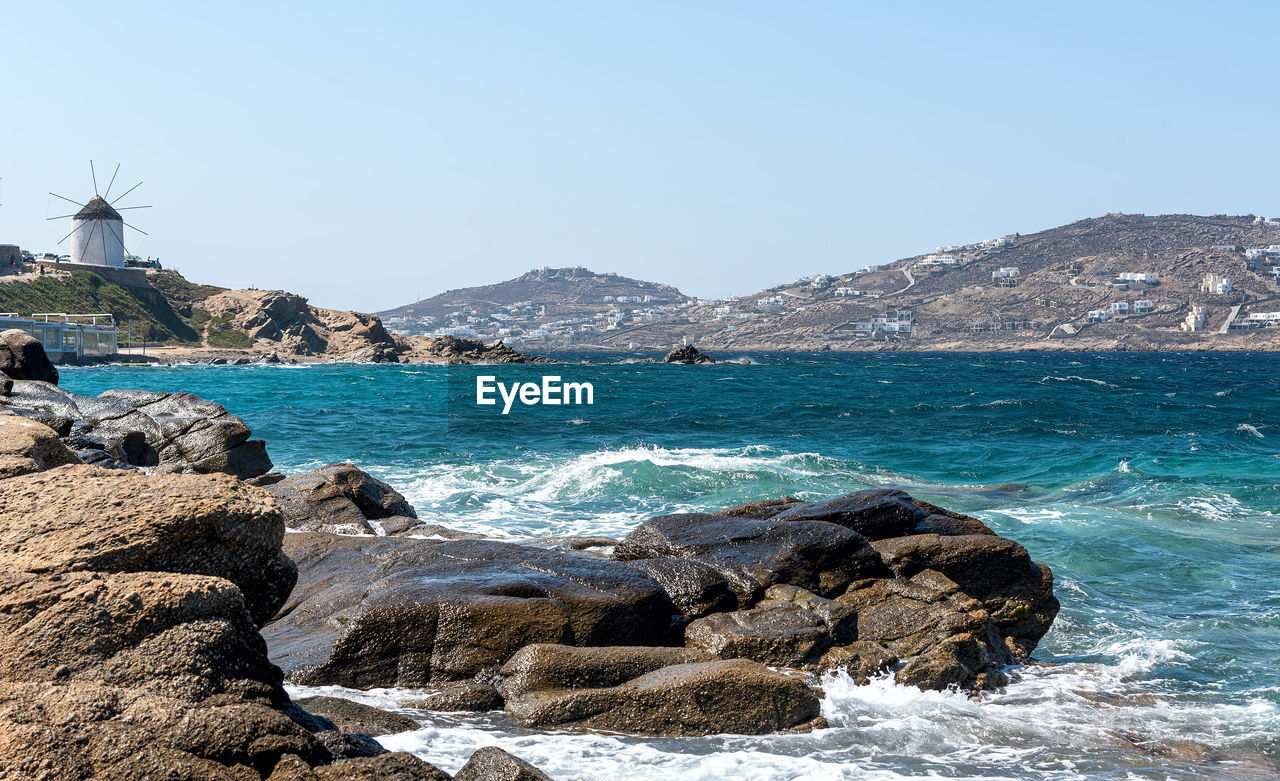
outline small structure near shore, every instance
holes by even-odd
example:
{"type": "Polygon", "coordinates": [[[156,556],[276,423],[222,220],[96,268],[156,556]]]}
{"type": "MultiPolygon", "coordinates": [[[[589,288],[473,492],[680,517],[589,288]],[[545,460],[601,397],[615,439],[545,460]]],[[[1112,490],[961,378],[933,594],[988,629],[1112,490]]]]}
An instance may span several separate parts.
{"type": "Polygon", "coordinates": [[[119,333],[112,315],[104,313],[76,315],[63,313],[37,313],[27,317],[12,313],[0,313],[0,331],[11,329],[24,331],[39,341],[51,360],[57,362],[82,358],[86,356],[111,356],[117,354],[119,333]]]}

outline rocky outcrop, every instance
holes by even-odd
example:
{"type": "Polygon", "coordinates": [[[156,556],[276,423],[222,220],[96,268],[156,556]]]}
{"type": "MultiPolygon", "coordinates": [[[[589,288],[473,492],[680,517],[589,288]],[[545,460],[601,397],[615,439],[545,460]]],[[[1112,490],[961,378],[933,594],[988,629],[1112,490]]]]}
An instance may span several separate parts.
{"type": "Polygon", "coordinates": [[[719,733],[760,734],[798,727],[819,718],[819,694],[804,681],[743,659],[719,660],[696,651],[661,648],[576,648],[534,645],[522,649],[503,667],[501,688],[508,713],[530,727],[591,729],[664,736],[702,735],[719,733]]]}
{"type": "Polygon", "coordinates": [[[500,693],[491,685],[476,681],[467,681],[449,685],[424,697],[405,702],[403,707],[433,711],[458,712],[482,712],[502,709],[503,699],[500,693]]]}
{"type": "Polygon", "coordinates": [[[394,489],[350,463],[330,465],[299,475],[289,477],[266,487],[279,503],[287,526],[291,529],[302,531],[325,531],[341,533],[374,534],[376,529],[369,522],[398,517],[416,520],[416,513],[407,500],[394,489]]]}
{"type": "Polygon", "coordinates": [[[740,606],[749,607],[762,597],[766,588],[774,584],[796,585],[824,596],[836,596],[855,580],[889,574],[878,553],[857,533],[831,523],[808,521],[774,521],[705,514],[679,514],[652,518],[636,528],[615,548],[615,557],[623,561],[664,557],[690,559],[706,565],[720,573],[734,590],[740,606]]]}
{"type": "Polygon", "coordinates": [[[97,397],[80,396],[45,382],[15,381],[10,395],[0,398],[0,412],[24,417],[47,425],[85,462],[116,468],[147,467],[158,473],[224,473],[247,479],[267,474],[272,466],[263,441],[250,439],[250,431],[240,418],[231,415],[220,405],[190,394],[127,390],[110,390],[97,397]]]}
{"type": "Polygon", "coordinates": [[[264,629],[276,663],[298,682],[351,686],[422,686],[433,682],[463,680],[498,668],[522,647],[531,643],[562,643],[582,645],[653,644],[667,642],[675,607],[660,586],[637,569],[596,557],[485,540],[436,541],[410,538],[342,537],[318,532],[287,535],[284,548],[299,567],[299,583],[280,617],[264,629]]]}
{"type": "Polygon", "coordinates": [[[709,652],[723,658],[745,658],[771,666],[797,668],[814,667],[830,648],[852,644],[858,637],[857,613],[845,604],[820,597],[798,587],[774,585],[767,590],[764,599],[751,609],[710,615],[690,623],[684,632],[686,645],[709,652]]]}
{"type": "Polygon", "coordinates": [[[499,340],[487,345],[479,341],[450,336],[436,337],[408,337],[403,340],[408,349],[403,353],[402,361],[412,363],[481,364],[548,363],[549,359],[518,352],[499,340]]]}
{"type": "Polygon", "coordinates": [[[739,599],[724,576],[711,566],[692,559],[674,558],[646,558],[632,561],[632,565],[659,583],[670,597],[684,619],[690,620],[714,613],[737,609],[739,599]]]}
{"type": "Polygon", "coordinates": [[[698,350],[694,345],[686,345],[672,350],[663,358],[663,363],[697,364],[710,363],[715,363],[714,359],[698,350]]]}
{"type": "Polygon", "coordinates": [[[256,626],[278,610],[293,583],[294,569],[280,549],[284,521],[267,493],[226,476],[154,475],[77,465],[5,478],[0,494],[0,777],[31,779],[152,778],[193,779],[358,778],[393,769],[406,779],[446,779],[437,769],[408,755],[389,755],[372,741],[344,733],[290,703],[256,626]]]}
{"type": "MultiPolygon", "coordinates": [[[[731,584],[740,606],[736,611],[708,610],[692,618],[683,631],[686,645],[725,657],[741,657],[773,665],[812,670],[846,669],[859,682],[899,664],[896,681],[926,689],[996,687],[1003,684],[1002,666],[1026,661],[1058,612],[1049,568],[1032,562],[1023,546],[996,535],[979,520],[916,500],[902,491],[874,489],[815,503],[788,498],[741,505],[717,513],[665,516],[647,520],[616,546],[615,556],[638,567],[679,558],[713,568],[731,584]]],[[[689,590],[676,581],[676,594],[689,590]]],[[[661,571],[648,565],[662,583],[661,571]]]]}
{"type": "Polygon", "coordinates": [[[59,382],[59,372],[48,358],[39,340],[21,329],[10,329],[0,332],[0,373],[14,380],[27,380],[45,382],[55,385],[59,382]]]}

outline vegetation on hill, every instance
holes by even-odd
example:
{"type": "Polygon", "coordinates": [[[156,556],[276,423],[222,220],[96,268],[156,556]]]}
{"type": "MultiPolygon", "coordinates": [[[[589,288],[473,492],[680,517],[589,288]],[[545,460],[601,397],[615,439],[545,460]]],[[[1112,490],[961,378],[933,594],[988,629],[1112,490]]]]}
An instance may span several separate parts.
{"type": "Polygon", "coordinates": [[[114,315],[118,327],[128,331],[132,341],[197,343],[201,336],[160,296],[140,296],[91,272],[76,270],[66,278],[48,276],[29,281],[13,281],[0,283],[0,310],[25,315],[43,312],[76,313],[109,313],[114,315]]]}
{"type": "Polygon", "coordinates": [[[165,298],[181,309],[183,304],[189,305],[226,290],[227,288],[190,282],[175,271],[165,270],[148,275],[149,283],[162,293],[165,298]]]}

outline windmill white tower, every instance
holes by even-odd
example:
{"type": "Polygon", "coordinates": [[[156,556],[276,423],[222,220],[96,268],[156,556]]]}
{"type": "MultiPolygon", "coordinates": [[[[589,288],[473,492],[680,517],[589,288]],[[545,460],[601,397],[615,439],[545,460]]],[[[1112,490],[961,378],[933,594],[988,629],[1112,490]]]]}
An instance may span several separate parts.
{"type": "Polygon", "coordinates": [[[120,166],[116,167],[105,194],[99,194],[92,160],[90,162],[95,194],[85,205],[55,193],[49,194],[79,206],[80,210],[73,214],[47,218],[51,220],[72,217],[72,231],[57,243],[71,239],[71,263],[124,268],[127,251],[124,242],[124,229],[128,227],[145,235],[149,235],[126,222],[120,214],[120,210],[150,208],[150,206],[114,207],[116,203],[141,186],[142,181],[112,201],[107,200],[120,166]]]}

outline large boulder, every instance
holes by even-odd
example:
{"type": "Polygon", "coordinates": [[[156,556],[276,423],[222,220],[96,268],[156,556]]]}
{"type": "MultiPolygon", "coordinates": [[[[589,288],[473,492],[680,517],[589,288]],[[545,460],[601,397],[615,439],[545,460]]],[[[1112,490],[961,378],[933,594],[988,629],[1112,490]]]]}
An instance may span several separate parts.
{"type": "Polygon", "coordinates": [[[80,459],[63,444],[55,431],[44,424],[15,415],[0,416],[0,479],[41,471],[61,465],[80,463],[80,459]]]}
{"type": "Polygon", "coordinates": [[[416,513],[407,500],[393,488],[349,463],[329,465],[303,474],[288,477],[266,488],[280,505],[287,526],[293,530],[375,534],[370,521],[394,518],[416,519],[416,513]]]}
{"type": "Polygon", "coordinates": [[[709,615],[689,624],[685,632],[686,645],[726,658],[744,658],[772,666],[798,668],[816,666],[824,654],[833,647],[854,642],[857,638],[857,616],[853,609],[836,601],[825,599],[795,586],[773,586],[765,592],[766,598],[750,609],[709,615]]]}
{"type": "Polygon", "coordinates": [[[466,679],[498,668],[518,650],[531,643],[564,643],[580,645],[650,645],[668,642],[675,606],[657,583],[631,566],[585,555],[484,540],[437,541],[409,538],[339,536],[322,533],[287,534],[284,548],[299,567],[299,583],[281,617],[263,629],[276,661],[295,682],[356,687],[407,686],[466,679]]]}
{"type": "MultiPolygon", "coordinates": [[[[632,669],[645,669],[648,665],[629,666],[626,662],[606,666],[602,675],[599,656],[613,652],[626,653],[626,649],[567,649],[556,652],[548,673],[534,657],[547,656],[541,646],[528,646],[515,656],[503,669],[507,712],[527,726],[546,728],[590,729],[658,736],[680,736],[724,733],[761,734],[800,727],[817,720],[820,710],[819,694],[802,679],[774,671],[757,663],[741,659],[693,661],[657,667],[630,679],[618,681],[632,669]],[[580,654],[583,659],[581,673],[574,671],[573,657],[580,654]]],[[[648,661],[655,662],[671,652],[661,649],[648,661]]]]}
{"type": "Polygon", "coordinates": [[[980,602],[964,593],[956,583],[936,571],[924,570],[909,578],[889,578],[856,583],[837,601],[856,610],[858,641],[878,644],[906,662],[896,675],[896,682],[925,689],[943,689],[953,686],[968,689],[991,688],[1005,683],[998,668],[1015,661],[998,628],[980,602]]]}
{"type": "Polygon", "coordinates": [[[0,501],[0,777],[31,779],[151,778],[256,780],[294,769],[318,777],[320,768],[352,758],[353,767],[398,767],[405,779],[442,779],[438,770],[406,754],[392,759],[372,741],[337,731],[330,721],[315,718],[290,703],[256,626],[280,606],[293,583],[294,569],[279,549],[284,525],[270,496],[227,476],[151,475],[71,465],[3,480],[0,501]]]}
{"type": "Polygon", "coordinates": [[[737,609],[738,598],[723,575],[709,565],[691,559],[671,558],[648,558],[631,561],[631,565],[643,572],[661,585],[685,619],[692,620],[706,615],[737,609]]]}
{"type": "Polygon", "coordinates": [[[699,350],[693,345],[685,345],[671,350],[663,359],[663,363],[697,364],[710,363],[715,363],[714,359],[699,350]]]}
{"type": "Polygon", "coordinates": [[[227,473],[246,480],[268,473],[272,465],[262,440],[252,440],[247,425],[217,404],[186,393],[119,390],[108,391],[97,397],[79,396],[45,382],[15,381],[9,395],[0,397],[0,411],[34,420],[51,427],[82,460],[106,466],[141,466],[160,473],[227,473]]]}
{"type": "Polygon", "coordinates": [[[826,597],[838,596],[853,580],[890,574],[875,551],[859,533],[825,521],[760,520],[722,515],[696,514],[676,514],[649,519],[632,531],[615,549],[615,557],[623,561],[669,557],[688,559],[707,565],[721,574],[732,587],[742,608],[754,604],[772,584],[796,585],[826,597]]]}
{"type": "Polygon", "coordinates": [[[0,332],[0,372],[14,380],[28,380],[46,382],[55,385],[59,382],[59,374],[56,368],[48,358],[40,341],[25,331],[18,329],[10,329],[0,332]]]}
{"type": "Polygon", "coordinates": [[[914,503],[913,499],[903,491],[888,489],[874,489],[855,492],[826,501],[806,503],[789,507],[771,518],[777,520],[823,521],[837,524],[857,532],[871,541],[910,533],[915,525],[925,519],[928,514],[914,503]]]}
{"type": "Polygon", "coordinates": [[[926,570],[936,571],[957,584],[964,593],[980,601],[1001,633],[1009,638],[1011,650],[1021,659],[1026,659],[1050,627],[1061,606],[1053,594],[1051,570],[1046,566],[1032,561],[1025,548],[1012,540],[990,534],[969,534],[956,536],[921,534],[874,542],[874,546],[894,573],[901,578],[910,578],[926,570]]]}

